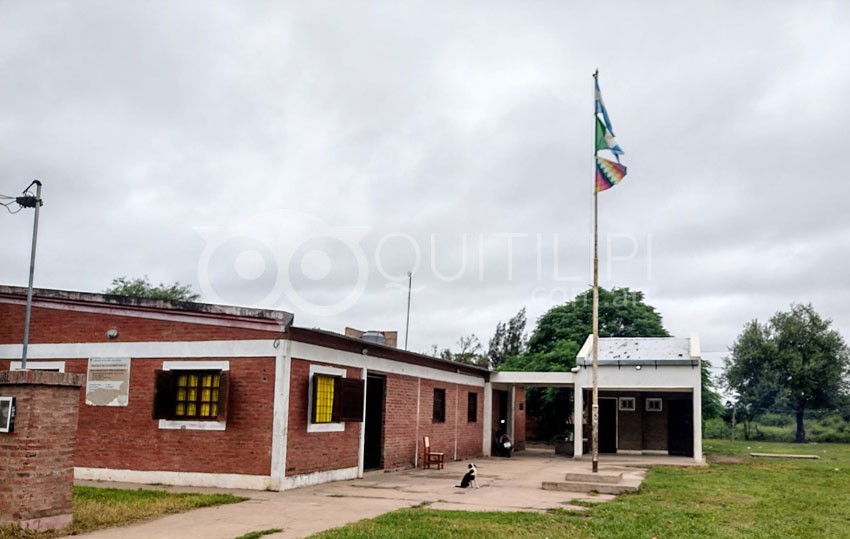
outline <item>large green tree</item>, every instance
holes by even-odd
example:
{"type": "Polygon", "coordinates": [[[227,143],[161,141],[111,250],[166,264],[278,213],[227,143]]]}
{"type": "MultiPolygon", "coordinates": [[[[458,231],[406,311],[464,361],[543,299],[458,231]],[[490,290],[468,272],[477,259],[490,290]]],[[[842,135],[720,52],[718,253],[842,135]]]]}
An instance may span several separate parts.
{"type": "Polygon", "coordinates": [[[161,284],[153,285],[146,274],[143,278],[138,278],[130,279],[126,277],[121,277],[113,279],[111,286],[103,292],[108,294],[144,298],[177,301],[186,301],[190,302],[195,301],[200,298],[200,295],[194,292],[190,285],[183,285],[177,282],[170,285],[161,284]]]}
{"type": "Polygon", "coordinates": [[[831,321],[820,317],[811,304],[803,305],[794,304],[789,312],[777,312],[765,325],[753,320],[746,325],[731,349],[731,355],[725,361],[725,378],[728,386],[738,394],[739,402],[746,409],[763,409],[790,406],[796,415],[795,442],[802,443],[806,440],[804,416],[807,409],[837,406],[848,391],[847,375],[850,368],[850,355],[841,335],[831,327],[831,321]]]}
{"type": "MultiPolygon", "coordinates": [[[[670,335],[662,324],[662,318],[653,307],[645,303],[643,293],[625,288],[615,288],[610,291],[599,287],[599,337],[666,337],[670,335]]],[[[541,316],[534,331],[528,341],[529,352],[535,353],[552,351],[560,341],[568,340],[581,345],[592,332],[592,288],[564,304],[554,307],[541,316]]]]}

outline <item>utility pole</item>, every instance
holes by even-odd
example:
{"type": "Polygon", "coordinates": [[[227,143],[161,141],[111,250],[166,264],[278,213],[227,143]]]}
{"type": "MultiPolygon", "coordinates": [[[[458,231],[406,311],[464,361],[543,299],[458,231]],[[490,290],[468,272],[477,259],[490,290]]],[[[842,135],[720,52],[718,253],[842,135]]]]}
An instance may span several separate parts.
{"type": "Polygon", "coordinates": [[[31,313],[33,289],[34,270],[36,251],[39,216],[40,208],[43,203],[41,197],[42,183],[38,180],[34,180],[27,188],[24,192],[24,196],[16,198],[16,202],[23,208],[35,208],[32,240],[27,298],[25,318],[24,338],[22,352],[22,369],[26,369],[31,313]],[[26,194],[33,185],[36,186],[36,196],[26,194]]]}

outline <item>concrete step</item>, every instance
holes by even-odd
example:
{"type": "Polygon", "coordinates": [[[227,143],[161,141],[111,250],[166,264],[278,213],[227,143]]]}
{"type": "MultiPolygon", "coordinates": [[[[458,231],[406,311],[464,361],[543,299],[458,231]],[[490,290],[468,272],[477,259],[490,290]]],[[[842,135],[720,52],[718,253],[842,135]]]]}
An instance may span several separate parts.
{"type": "Polygon", "coordinates": [[[639,485],[600,483],[581,481],[559,481],[557,482],[543,482],[542,485],[543,490],[572,492],[578,492],[585,493],[593,491],[604,494],[610,494],[617,495],[628,492],[637,492],[639,489],[639,485]]]}
{"type": "Polygon", "coordinates": [[[618,484],[623,480],[623,473],[605,472],[592,473],[580,472],[569,472],[565,474],[565,480],[568,482],[586,482],[595,483],[618,484]]]}

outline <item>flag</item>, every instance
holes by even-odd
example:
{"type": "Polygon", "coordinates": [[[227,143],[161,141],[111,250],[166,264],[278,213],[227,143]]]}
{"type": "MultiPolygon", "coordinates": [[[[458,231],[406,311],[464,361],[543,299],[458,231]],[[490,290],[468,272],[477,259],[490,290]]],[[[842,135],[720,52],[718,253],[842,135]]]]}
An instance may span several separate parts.
{"type": "Polygon", "coordinates": [[[595,85],[595,110],[596,114],[602,114],[605,126],[612,136],[614,136],[613,128],[602,98],[600,89],[598,83],[598,79],[594,77],[595,85]]]}
{"type": "Polygon", "coordinates": [[[600,192],[609,189],[621,181],[625,176],[627,171],[627,167],[609,160],[596,156],[595,192],[600,192]]]}
{"type": "Polygon", "coordinates": [[[601,119],[597,116],[596,127],[596,151],[608,149],[616,156],[619,162],[619,156],[624,153],[616,141],[612,132],[608,129],[601,119]]]}
{"type": "Polygon", "coordinates": [[[624,152],[620,147],[615,139],[612,125],[602,98],[598,82],[597,74],[595,72],[594,76],[595,96],[595,152],[596,164],[595,181],[595,192],[604,191],[620,182],[626,174],[627,168],[620,163],[620,157],[624,152]],[[611,152],[616,160],[616,162],[599,157],[598,152],[602,150],[607,150],[611,152]]]}

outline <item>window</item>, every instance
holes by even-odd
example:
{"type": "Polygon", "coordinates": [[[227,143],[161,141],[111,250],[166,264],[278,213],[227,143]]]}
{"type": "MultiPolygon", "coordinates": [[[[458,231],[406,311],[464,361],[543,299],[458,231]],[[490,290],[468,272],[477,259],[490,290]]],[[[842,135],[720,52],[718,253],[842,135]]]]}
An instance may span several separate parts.
{"type": "Polygon", "coordinates": [[[445,423],[445,389],[439,388],[434,388],[433,411],[433,423],[445,423]]]}
{"type": "Polygon", "coordinates": [[[646,411],[651,411],[662,412],[662,398],[646,398],[646,411]]]}
{"type": "Polygon", "coordinates": [[[308,397],[309,405],[308,432],[321,432],[340,431],[344,430],[343,421],[363,421],[364,391],[364,381],[345,378],[346,370],[340,369],[311,365],[310,373],[311,379],[308,397]]]}
{"type": "Polygon", "coordinates": [[[468,422],[473,423],[477,422],[477,393],[469,392],[468,395],[468,422]]]}
{"type": "Polygon", "coordinates": [[[5,433],[13,432],[14,428],[15,408],[15,397],[5,396],[0,398],[0,432],[5,433]]]}
{"type": "Polygon", "coordinates": [[[228,385],[228,372],[219,370],[155,370],[154,419],[160,419],[184,421],[222,421],[226,420],[228,385]]]}
{"type": "Polygon", "coordinates": [[[619,400],[619,411],[635,411],[636,408],[635,399],[634,397],[620,397],[619,400]]]}
{"type": "Polygon", "coordinates": [[[339,422],[339,399],[334,397],[336,397],[339,377],[316,374],[313,379],[313,391],[314,398],[313,415],[312,419],[313,423],[324,423],[339,422]]]}

